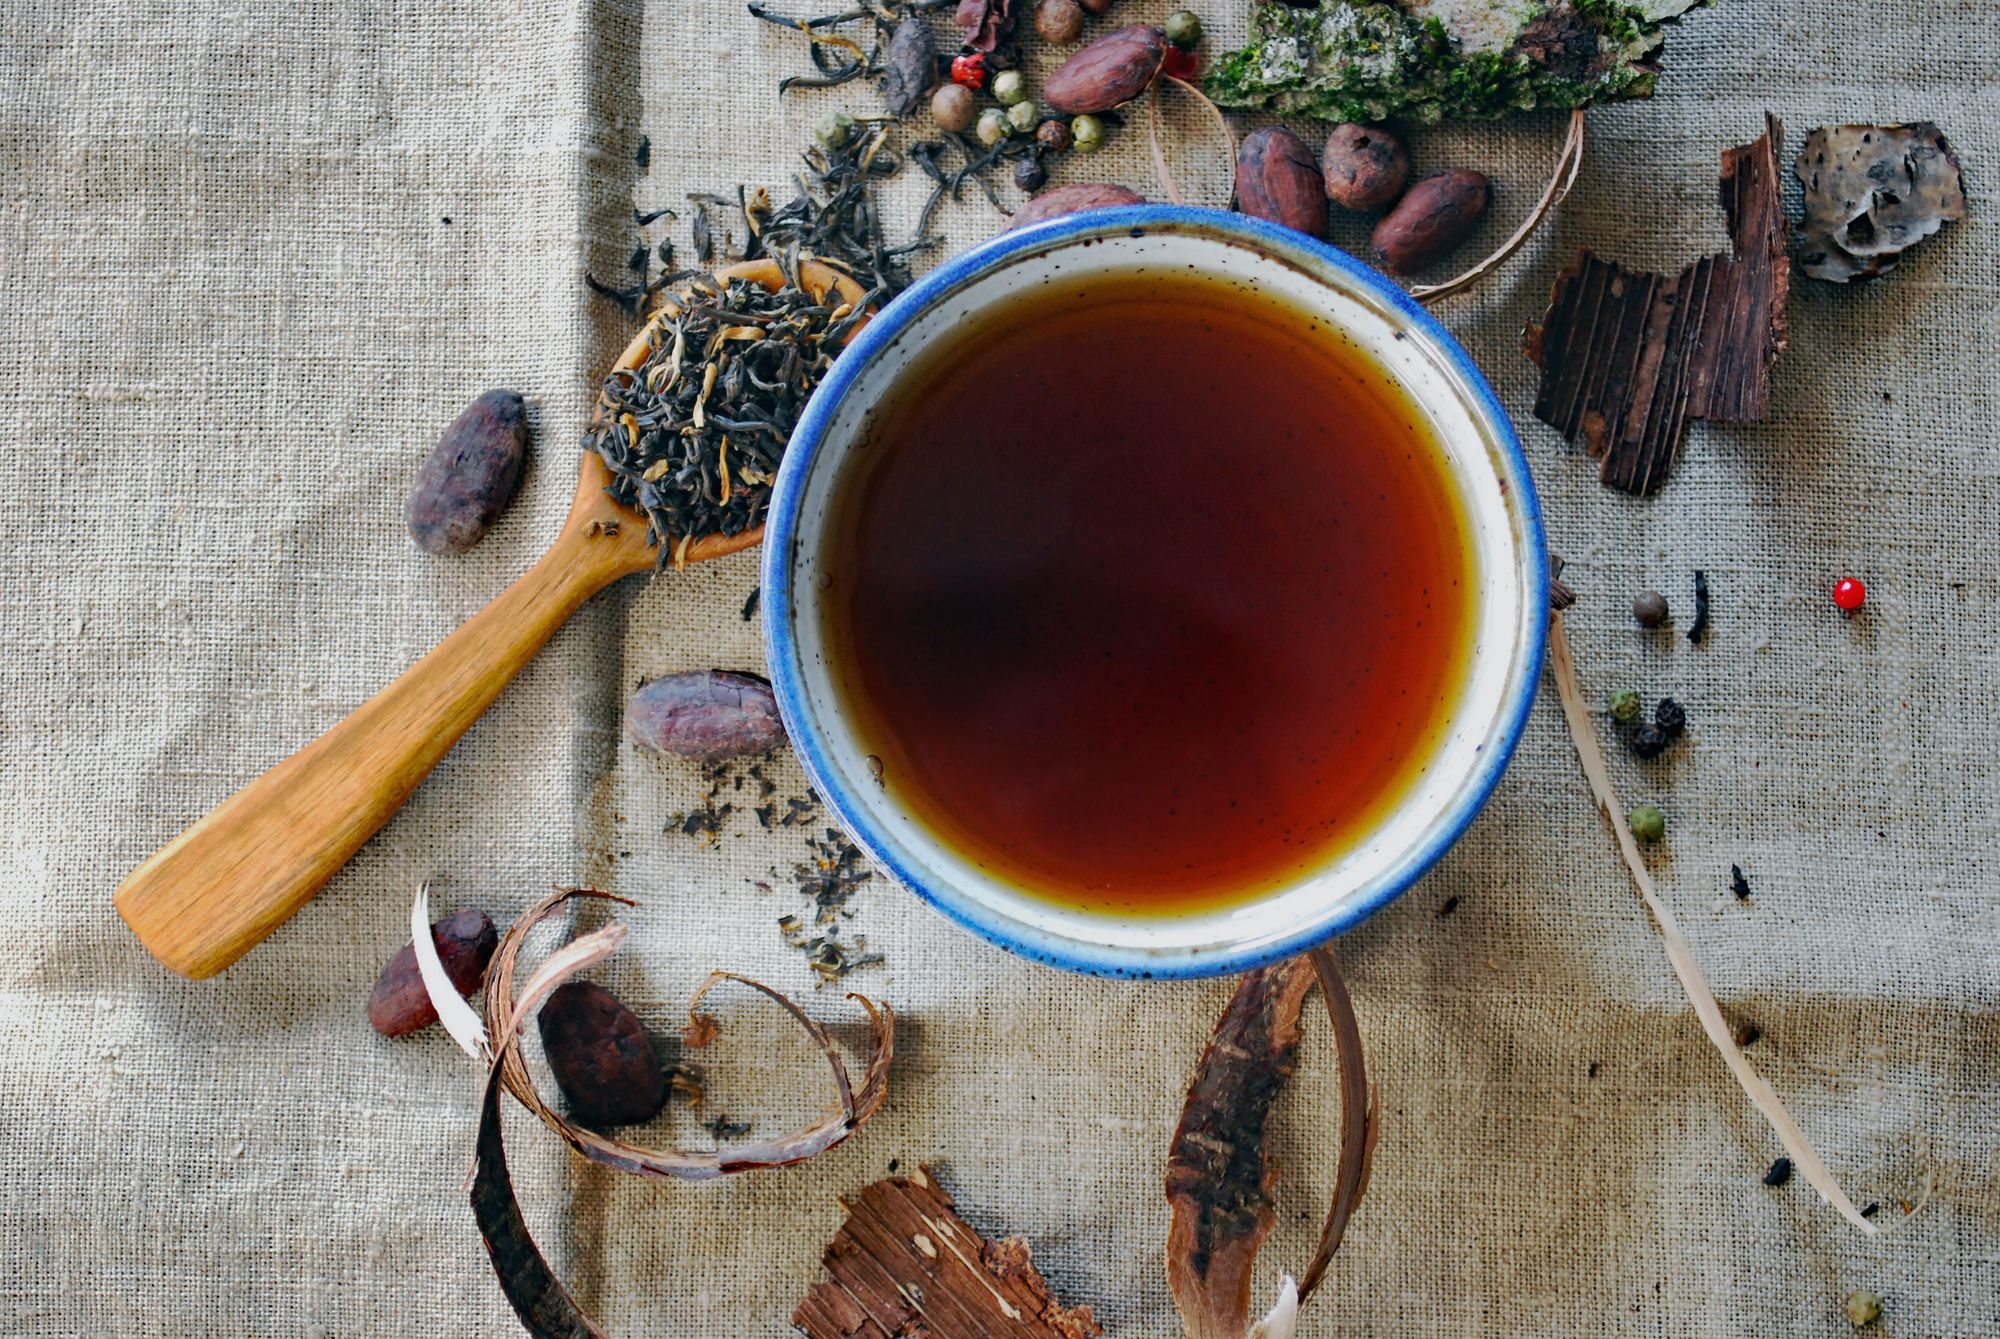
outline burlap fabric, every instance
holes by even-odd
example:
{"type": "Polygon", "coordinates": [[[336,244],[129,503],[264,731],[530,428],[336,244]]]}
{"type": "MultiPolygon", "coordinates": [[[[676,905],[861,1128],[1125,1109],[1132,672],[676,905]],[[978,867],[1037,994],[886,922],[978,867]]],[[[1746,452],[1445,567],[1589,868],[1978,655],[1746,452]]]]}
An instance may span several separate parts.
{"type": "MultiPolygon", "coordinates": [[[[750,555],[619,589],[589,605],[317,904],[217,981],[184,983],[144,956],[108,904],[117,878],[234,787],[332,723],[522,571],[555,532],[591,385],[628,329],[580,280],[623,265],[632,211],[742,182],[781,185],[820,109],[874,104],[860,89],[774,96],[806,50],[730,5],[529,0],[454,6],[15,0],[0,8],[0,405],[7,589],[0,615],[0,1243],[0,1331],[10,1335],[513,1334],[459,1189],[472,1138],[475,1074],[437,1035],[389,1044],[366,1029],[361,1004],[423,878],[441,902],[514,916],[553,883],[590,879],[640,898],[634,950],[605,976],[665,1034],[703,970],[729,965],[804,994],[822,1018],[852,1019],[772,924],[800,905],[781,879],[803,845],[737,817],[714,850],[661,827],[701,795],[697,770],[636,757],[621,739],[622,697],[643,673],[757,663],[750,555]],[[405,540],[400,503],[418,460],[463,401],[494,384],[530,393],[541,447],[520,504],[470,557],[427,559],[405,540]]],[[[1760,1184],[1778,1148],[1702,1040],[1588,798],[1553,702],[1545,699],[1487,812],[1432,876],[1342,945],[1383,1093],[1384,1130],[1373,1188],[1305,1331],[1314,1335],[1841,1335],[1849,1290],[1878,1289],[1893,1336],[2000,1335],[1993,1108],[2000,1089],[1996,576],[1995,174],[2000,172],[2000,14],[1988,0],[1851,7],[1799,1],[1698,12],[1680,26],[1655,100],[1595,113],[1578,191],[1504,275],[1442,309],[1513,409],[1582,602],[1571,621],[1587,691],[1673,692],[1693,717],[1690,742],[1659,766],[1613,759],[1621,786],[1669,813],[1657,874],[1730,1009],[1763,1033],[1750,1052],[1887,1235],[1865,1241],[1793,1183],[1760,1184]],[[1768,107],[1793,131],[1849,119],[1938,119],[1965,155],[1974,214],[1874,288],[1799,286],[1769,423],[1694,430],[1678,477],[1651,503],[1616,495],[1538,423],[1517,336],[1575,245],[1666,268],[1723,242],[1713,202],[1717,152],[1754,136],[1768,107]],[[1694,567],[1716,591],[1709,640],[1637,634],[1623,606],[1651,584],[1687,613],[1694,567]],[[1825,589],[1847,570],[1870,583],[1866,618],[1835,617],[1825,589]],[[1747,905],[1727,893],[1732,861],[1756,889],[1747,905]]],[[[717,1185],[657,1187],[581,1164],[516,1111],[508,1124],[531,1223],[580,1297],[618,1335],[779,1336],[841,1214],[835,1197],[899,1163],[935,1162],[975,1224],[1025,1233],[1062,1297],[1094,1305],[1119,1336],[1177,1332],[1162,1282],[1162,1161],[1186,1077],[1228,985],[1111,985],[1031,967],[978,943],[882,883],[857,897],[852,924],[889,963],[851,979],[904,1015],[892,1103],[861,1137],[803,1167],[717,1185]]],[[[765,1014],[731,1000],[709,1100],[766,1128],[819,1100],[810,1056],[765,1014]]],[[[1305,1260],[1333,1143],[1332,1059],[1321,1029],[1283,1109],[1284,1209],[1265,1272],[1305,1260]]],[[[1419,133],[1419,162],[1488,169],[1508,225],[1539,189],[1560,122],[1419,133]]],[[[1188,196],[1223,199],[1226,167],[1177,105],[1167,119],[1188,196]]],[[[1083,170],[1158,192],[1139,124],[1083,170]]],[[[953,247],[990,234],[999,218],[973,195],[943,216],[953,247]]],[[[1221,40],[1241,31],[1239,2],[1199,5],[1221,40]]],[[[899,234],[923,191],[914,177],[888,191],[899,234]]],[[[1158,17],[1167,0],[1124,0],[1119,17],[1158,17]]]]}

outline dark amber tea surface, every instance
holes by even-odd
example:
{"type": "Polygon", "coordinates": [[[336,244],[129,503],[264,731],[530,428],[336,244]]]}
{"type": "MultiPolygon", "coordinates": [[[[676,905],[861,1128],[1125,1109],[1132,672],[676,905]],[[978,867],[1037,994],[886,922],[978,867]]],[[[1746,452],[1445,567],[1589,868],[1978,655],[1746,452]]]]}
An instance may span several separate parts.
{"type": "Polygon", "coordinates": [[[1427,421],[1377,364],[1328,323],[1275,299],[1183,271],[1054,280],[1001,305],[926,349],[873,419],[832,519],[825,620],[835,681],[887,788],[950,847],[1001,880],[1039,897],[1100,912],[1153,915],[1216,907],[1267,891],[1329,861],[1364,835],[1421,774],[1466,676],[1473,564],[1462,503],[1427,421]]]}

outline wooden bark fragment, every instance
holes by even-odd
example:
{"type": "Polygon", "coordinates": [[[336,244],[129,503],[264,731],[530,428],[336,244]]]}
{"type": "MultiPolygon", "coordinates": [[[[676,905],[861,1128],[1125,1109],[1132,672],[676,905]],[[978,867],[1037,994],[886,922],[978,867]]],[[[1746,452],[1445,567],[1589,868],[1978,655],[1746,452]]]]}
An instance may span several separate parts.
{"type": "Polygon", "coordinates": [[[1627,269],[1584,248],[1556,280],[1547,312],[1524,333],[1527,354],[1543,371],[1534,414],[1602,460],[1602,482],[1635,495],[1656,493],[1673,466],[1689,419],[1734,422],[1762,419],[1769,408],[1768,372],[1785,343],[1789,265],[1777,159],[1782,126],[1768,114],[1763,137],[1722,154],[1720,201],[1731,235],[1733,255],[1704,257],[1671,278],[1627,269]]]}
{"type": "Polygon", "coordinates": [[[814,1285],[792,1315],[793,1324],[811,1339],[1094,1339],[1103,1333],[1088,1307],[1064,1308],[1033,1264],[1027,1243],[1017,1236],[989,1242],[956,1214],[952,1198],[922,1169],[913,1177],[892,1177],[873,1183],[843,1202],[849,1216],[822,1255],[828,1278],[814,1285]]]}
{"type": "Polygon", "coordinates": [[[1221,1019],[1193,1081],[1169,1154],[1166,1187],[1172,1211],[1167,1254],[1168,1281],[1189,1339],[1242,1339],[1247,1331],[1254,1260],[1275,1219],[1271,1196],[1278,1170],[1269,1156],[1271,1106],[1296,1065],[1301,1009],[1316,976],[1310,960],[1302,955],[1246,974],[1221,1019]]]}

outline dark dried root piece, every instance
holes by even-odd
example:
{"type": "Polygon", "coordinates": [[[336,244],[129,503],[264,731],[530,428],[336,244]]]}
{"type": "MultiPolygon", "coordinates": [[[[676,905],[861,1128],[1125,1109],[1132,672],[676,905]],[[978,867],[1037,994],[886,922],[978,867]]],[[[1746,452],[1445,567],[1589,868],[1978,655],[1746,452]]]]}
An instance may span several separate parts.
{"type": "Polygon", "coordinates": [[[1732,239],[1733,256],[1703,257],[1672,278],[1624,269],[1584,248],[1557,280],[1545,315],[1524,332],[1525,352],[1543,370],[1534,414],[1602,460],[1601,477],[1606,485],[1643,496],[1658,491],[1673,466],[1689,419],[1740,423],[1761,419],[1769,410],[1768,372],[1785,344],[1789,269],[1777,161],[1781,125],[1768,115],[1763,137],[1722,154],[1720,199],[1732,239]]]}
{"type": "Polygon", "coordinates": [[[1333,1198],[1317,1250],[1295,1291],[1288,1278],[1272,1320],[1290,1312],[1318,1285],[1364,1190],[1378,1126],[1366,1076],[1358,1024],[1331,950],[1325,948],[1246,974],[1216,1027],[1194,1076],[1169,1155],[1165,1189],[1172,1209],[1167,1265],[1169,1285],[1189,1339],[1242,1339],[1249,1327],[1251,1277],[1255,1257],[1275,1218],[1271,1195],[1276,1178],[1269,1116],[1278,1094],[1295,1067],[1303,1003],[1316,979],[1321,983],[1335,1031],[1343,1088],[1342,1145],[1333,1198]]]}
{"type": "Polygon", "coordinates": [[[923,1168],[914,1177],[892,1177],[873,1183],[843,1203],[849,1215],[821,1257],[828,1277],[812,1286],[791,1320],[809,1339],[877,1339],[884,1335],[1007,1336],[1011,1339],[1093,1339],[1104,1332],[1087,1306],[1064,1308],[1032,1262],[1029,1245],[1018,1236],[988,1242],[956,1213],[953,1200],[923,1168]]]}

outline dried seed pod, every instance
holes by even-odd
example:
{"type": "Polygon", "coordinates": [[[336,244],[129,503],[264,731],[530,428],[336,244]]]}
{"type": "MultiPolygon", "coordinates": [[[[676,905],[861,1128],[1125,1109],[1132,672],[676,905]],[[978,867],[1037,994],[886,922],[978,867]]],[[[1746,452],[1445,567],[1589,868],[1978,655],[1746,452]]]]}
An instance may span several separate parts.
{"type": "Polygon", "coordinates": [[[1657,591],[1645,590],[1633,599],[1632,609],[1635,620],[1643,627],[1650,629],[1662,626],[1670,615],[1667,599],[1657,591]]]}
{"type": "Polygon", "coordinates": [[[1083,8],[1074,0],[1041,0],[1036,11],[1035,22],[1038,35],[1045,41],[1053,45],[1067,45],[1076,41],[1081,35],[1085,20],[1083,8]]]}
{"type": "Polygon", "coordinates": [[[1049,190],[1031,200],[1015,211],[1008,225],[1010,230],[1053,218],[1090,209],[1144,203],[1144,197],[1126,188],[1106,183],[1076,183],[1049,190]]]}
{"type": "Polygon", "coordinates": [[[937,78],[937,50],[929,21],[922,12],[911,9],[897,25],[883,56],[884,76],[881,88],[886,109],[891,116],[906,116],[918,107],[937,78]]]}
{"type": "Polygon", "coordinates": [[[1238,153],[1236,187],[1239,207],[1243,213],[1283,225],[1316,238],[1325,232],[1327,207],[1320,172],[1307,145],[1294,133],[1280,125],[1257,130],[1244,139],[1238,153]]]}
{"type": "Polygon", "coordinates": [[[1159,28],[1135,23],[1107,33],[1064,62],[1043,83],[1043,101],[1051,108],[1069,115],[1106,111],[1138,97],[1153,83],[1165,58],[1167,43],[1159,28]]]}
{"type": "Polygon", "coordinates": [[[1383,126],[1348,123],[1336,125],[1329,134],[1321,161],[1324,194],[1342,208],[1366,212],[1386,207],[1400,195],[1409,177],[1410,160],[1406,147],[1395,133],[1383,126]]]}
{"type": "Polygon", "coordinates": [[[682,673],[642,682],[627,705],[627,729],[634,743],[645,749],[684,757],[712,760],[765,752],[784,741],[784,729],[770,683],[754,675],[712,670],[682,673]]]}
{"type": "Polygon", "coordinates": [[[539,1015],[538,1026],[550,1069],[568,1103],[570,1114],[579,1124],[596,1128],[650,1121],[665,1105],[668,1093],[667,1077],[653,1045],[635,1014],[606,989],[591,982],[569,981],[553,990],[539,1015]]]}
{"type": "MultiPolygon", "coordinates": [[[[366,1006],[371,1027],[384,1036],[401,1037],[438,1022],[437,1013],[423,985],[413,945],[406,943],[383,967],[366,1006]]],[[[432,925],[433,942],[453,987],[467,997],[479,989],[499,938],[486,912],[466,908],[432,925]]]]}
{"type": "Polygon", "coordinates": [[[524,472],[529,440],[524,399],[513,391],[491,390],[478,397],[454,420],[421,466],[406,505],[406,520],[412,540],[426,552],[439,555],[459,554],[476,547],[516,495],[524,472]]]}
{"type": "Polygon", "coordinates": [[[1464,241],[1484,215],[1492,197],[1489,178],[1474,170],[1457,170],[1426,178],[1411,186],[1395,207],[1378,222],[1371,239],[1377,255],[1387,268],[1399,274],[1412,274],[1438,261],[1464,241]]]}

